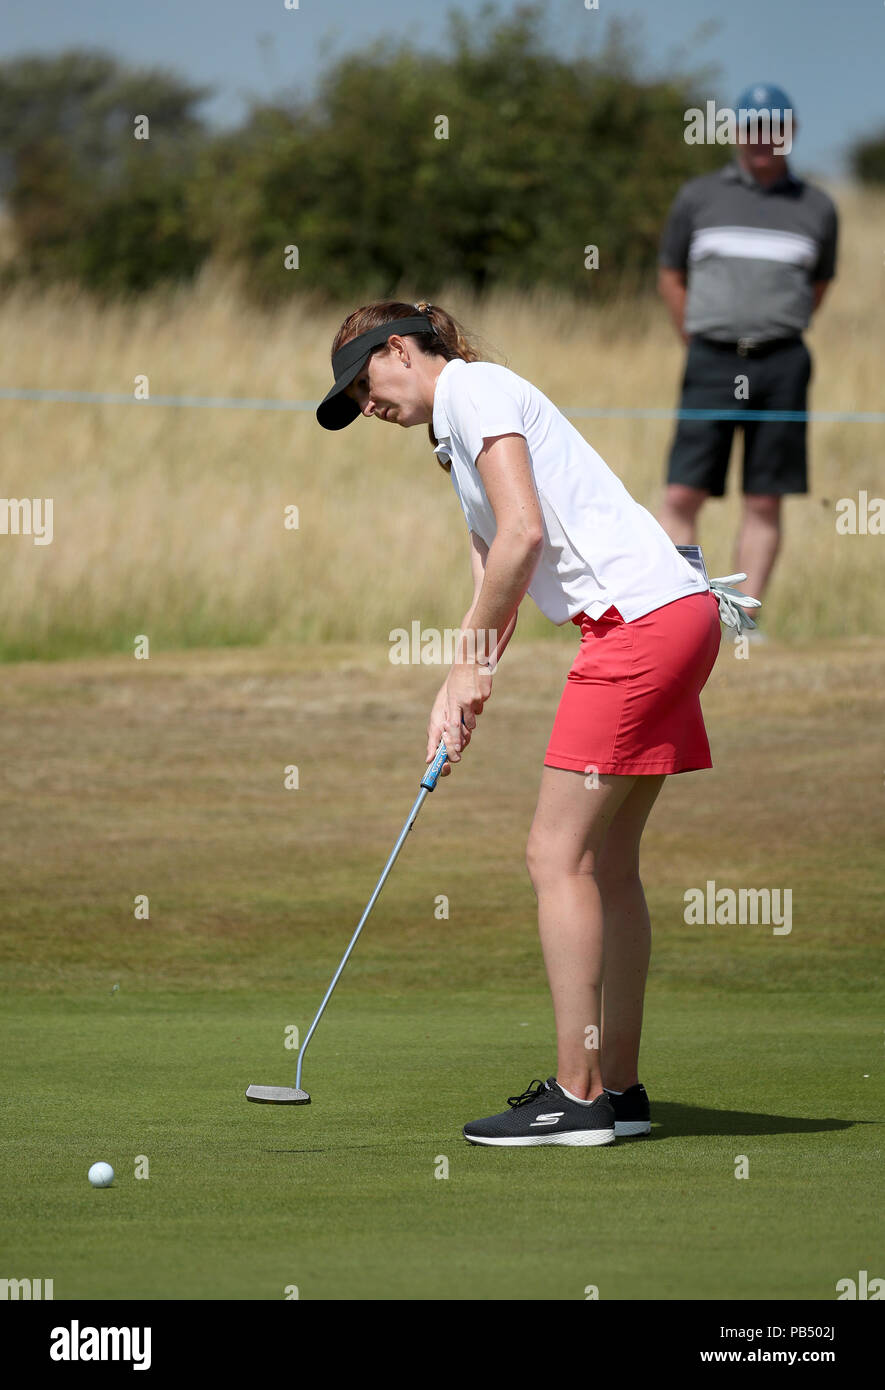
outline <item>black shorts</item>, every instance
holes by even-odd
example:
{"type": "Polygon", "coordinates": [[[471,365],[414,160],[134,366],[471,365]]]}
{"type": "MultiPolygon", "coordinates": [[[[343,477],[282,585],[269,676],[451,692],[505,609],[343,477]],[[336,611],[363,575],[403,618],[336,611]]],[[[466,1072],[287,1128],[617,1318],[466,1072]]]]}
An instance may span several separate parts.
{"type": "MultiPolygon", "coordinates": [[[[805,421],[680,420],[670,452],[667,481],[708,491],[713,497],[723,497],[734,430],[739,427],[744,432],[743,493],[777,495],[808,492],[805,421]]],[[[733,346],[715,344],[696,336],[689,343],[681,394],[681,408],[732,411],[739,410],[806,411],[807,391],[812,371],[810,354],[803,340],[797,337],[758,356],[741,356],[733,346]],[[737,376],[747,376],[746,399],[735,399],[737,376]]]]}

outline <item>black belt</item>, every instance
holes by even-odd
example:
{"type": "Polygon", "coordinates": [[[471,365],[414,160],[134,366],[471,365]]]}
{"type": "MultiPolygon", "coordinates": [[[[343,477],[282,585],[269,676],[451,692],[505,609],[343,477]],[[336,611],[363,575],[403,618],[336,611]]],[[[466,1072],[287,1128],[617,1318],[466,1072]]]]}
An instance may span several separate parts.
{"type": "Polygon", "coordinates": [[[771,352],[802,342],[800,335],[795,335],[790,337],[764,341],[760,341],[749,338],[740,338],[735,341],[727,342],[706,337],[700,335],[698,340],[711,347],[746,357],[757,357],[767,355],[771,352]]]}

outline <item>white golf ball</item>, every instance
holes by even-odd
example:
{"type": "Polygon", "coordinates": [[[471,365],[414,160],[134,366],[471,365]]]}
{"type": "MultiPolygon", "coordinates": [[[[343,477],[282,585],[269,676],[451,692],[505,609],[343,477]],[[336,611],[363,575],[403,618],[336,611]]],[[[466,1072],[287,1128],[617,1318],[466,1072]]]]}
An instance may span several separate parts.
{"type": "Polygon", "coordinates": [[[92,1165],[88,1172],[88,1180],[95,1187],[106,1187],[112,1184],[114,1177],[114,1170],[107,1162],[97,1162],[92,1165]]]}

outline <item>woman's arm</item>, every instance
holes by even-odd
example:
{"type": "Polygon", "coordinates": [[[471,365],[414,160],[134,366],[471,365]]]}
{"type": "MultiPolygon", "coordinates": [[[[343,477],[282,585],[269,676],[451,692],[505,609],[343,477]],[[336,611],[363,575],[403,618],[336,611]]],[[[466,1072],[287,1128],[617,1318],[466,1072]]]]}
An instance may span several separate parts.
{"type": "Polygon", "coordinates": [[[475,462],[496,519],[496,534],[485,558],[482,582],[459,645],[459,649],[445,686],[447,716],[443,735],[451,761],[458,761],[463,744],[462,721],[469,733],[476,727],[476,719],[491,692],[492,679],[488,664],[497,640],[512,631],[518,607],[533,577],[544,543],[543,521],[526,442],[522,435],[510,434],[484,439],[484,447],[475,462]]]}
{"type": "MultiPolygon", "coordinates": [[[[478,597],[482,587],[489,548],[476,532],[470,531],[471,551],[470,559],[474,590],[471,605],[460,622],[459,631],[464,632],[469,628],[478,597]]],[[[433,705],[428,726],[427,763],[433,760],[444,732],[447,719],[447,694],[448,672],[433,705]]],[[[516,625],[518,614],[517,608],[504,631],[497,640],[495,663],[499,660],[510,640],[516,625]]],[[[469,743],[470,733],[465,729],[462,736],[462,748],[469,743]]],[[[451,771],[448,763],[442,768],[442,775],[446,775],[451,771]]]]}
{"type": "MultiPolygon", "coordinates": [[[[483,546],[481,583],[478,571],[474,567],[475,587],[474,601],[467,621],[462,625],[467,634],[472,633],[473,652],[480,662],[488,661],[494,645],[493,633],[500,637],[512,633],[512,623],[535,571],[544,542],[543,521],[526,442],[522,435],[510,434],[484,440],[484,449],[477,457],[476,465],[496,519],[496,535],[490,548],[483,546]]],[[[471,641],[468,637],[460,656],[469,658],[471,641]]]]}
{"type": "MultiPolygon", "coordinates": [[[[470,608],[461,621],[458,629],[463,633],[470,629],[479,596],[483,585],[489,548],[476,532],[470,531],[471,547],[471,566],[474,588],[473,596],[470,608]]],[[[492,668],[496,665],[509,642],[515,628],[518,614],[518,607],[503,632],[489,639],[491,649],[488,654],[489,658],[497,652],[492,668]]]]}

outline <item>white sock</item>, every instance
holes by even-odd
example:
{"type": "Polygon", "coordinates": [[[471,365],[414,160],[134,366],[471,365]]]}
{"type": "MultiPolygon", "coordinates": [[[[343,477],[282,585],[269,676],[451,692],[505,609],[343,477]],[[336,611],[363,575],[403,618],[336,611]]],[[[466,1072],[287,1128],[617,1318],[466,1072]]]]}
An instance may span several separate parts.
{"type": "Polygon", "coordinates": [[[577,1104],[587,1106],[588,1106],[594,1103],[589,1100],[582,1100],[568,1091],[566,1088],[559,1083],[556,1084],[560,1084],[560,1088],[567,1097],[577,1104]]]}
{"type": "Polygon", "coordinates": [[[613,1090],[612,1088],[604,1088],[611,1094],[620,1095],[624,1094],[624,1092],[620,1091],[613,1090]]]}

